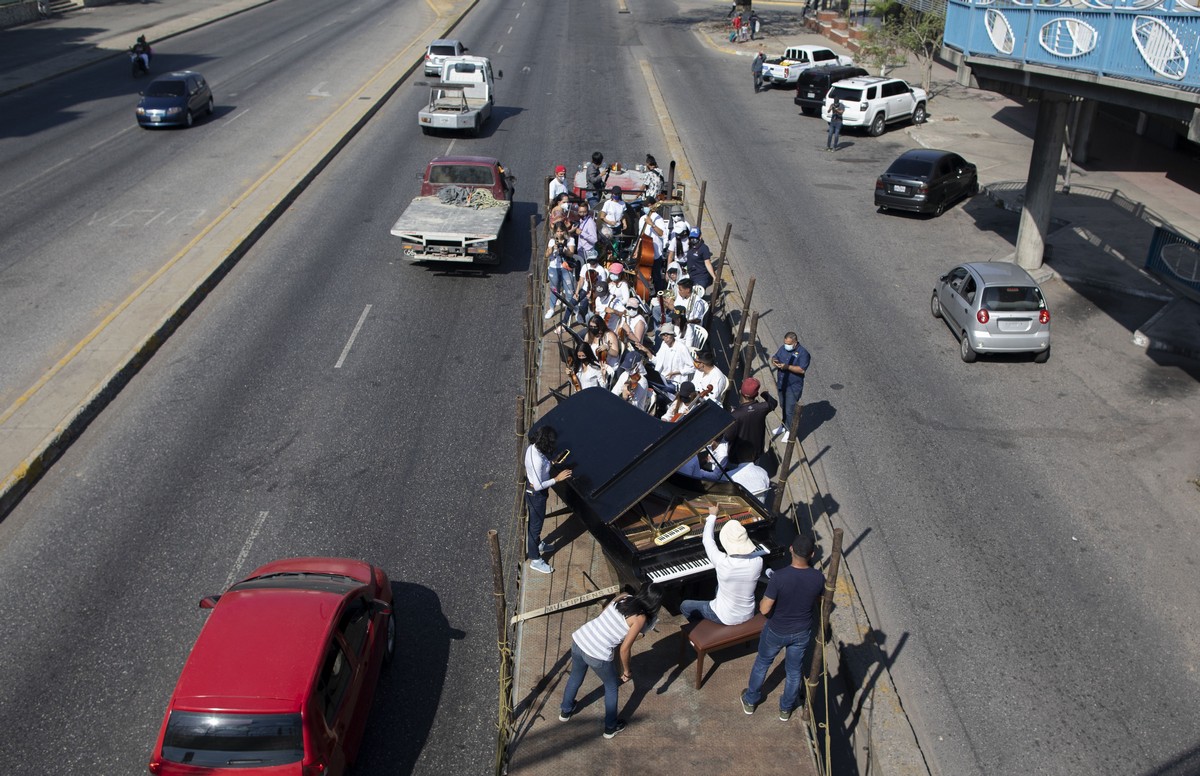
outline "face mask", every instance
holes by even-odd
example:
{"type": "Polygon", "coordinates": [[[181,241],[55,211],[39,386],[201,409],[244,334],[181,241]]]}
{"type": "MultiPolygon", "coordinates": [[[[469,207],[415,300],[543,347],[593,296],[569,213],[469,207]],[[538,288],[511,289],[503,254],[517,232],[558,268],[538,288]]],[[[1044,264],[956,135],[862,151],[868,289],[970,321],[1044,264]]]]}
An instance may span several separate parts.
{"type": "Polygon", "coordinates": [[[615,273],[610,273],[610,279],[614,281],[620,280],[619,279],[619,275],[615,273]]]}
{"type": "Polygon", "coordinates": [[[588,327],[589,332],[593,333],[597,333],[600,331],[599,327],[591,326],[588,327]]]}
{"type": "Polygon", "coordinates": [[[787,352],[791,352],[795,350],[795,345],[787,344],[785,344],[784,347],[787,352]]]}
{"type": "Polygon", "coordinates": [[[648,207],[643,207],[642,211],[643,213],[648,215],[649,214],[651,209],[647,206],[648,207]]]}

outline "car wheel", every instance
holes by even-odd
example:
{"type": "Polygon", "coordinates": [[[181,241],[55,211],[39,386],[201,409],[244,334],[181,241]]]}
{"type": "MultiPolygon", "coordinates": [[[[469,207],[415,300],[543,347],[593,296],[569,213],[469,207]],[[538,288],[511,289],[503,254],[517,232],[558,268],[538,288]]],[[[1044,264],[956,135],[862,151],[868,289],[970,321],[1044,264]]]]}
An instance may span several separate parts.
{"type": "Polygon", "coordinates": [[[212,116],[214,112],[214,104],[212,98],[210,97],[207,103],[206,108],[206,115],[212,116]]]}
{"type": "Polygon", "coordinates": [[[934,317],[939,319],[943,318],[942,308],[938,299],[936,289],[931,296],[931,312],[934,317]]]}
{"type": "Polygon", "coordinates": [[[1034,358],[1034,362],[1040,364],[1045,363],[1048,361],[1050,353],[1050,349],[1048,346],[1045,350],[1037,353],[1034,358]]]}
{"type": "Polygon", "coordinates": [[[967,363],[971,363],[976,362],[977,354],[972,348],[969,342],[967,332],[963,331],[961,335],[960,344],[960,353],[962,360],[967,363]]]}
{"type": "Polygon", "coordinates": [[[394,659],[396,643],[396,621],[394,609],[388,616],[385,635],[386,640],[385,645],[385,650],[383,658],[383,664],[386,668],[391,665],[394,659]]]}
{"type": "Polygon", "coordinates": [[[943,200],[938,203],[933,212],[933,217],[938,217],[942,215],[945,209],[945,201],[943,200]]]}
{"type": "Polygon", "coordinates": [[[806,107],[801,109],[804,116],[813,116],[817,115],[817,110],[813,108],[808,108],[806,107]]]}
{"type": "Polygon", "coordinates": [[[875,117],[869,127],[869,134],[873,137],[879,137],[885,132],[885,119],[883,113],[879,113],[875,117]]]}
{"type": "Polygon", "coordinates": [[[194,122],[194,117],[192,112],[190,109],[186,111],[185,118],[185,126],[189,128],[193,126],[194,122]]]}
{"type": "Polygon", "coordinates": [[[977,178],[972,180],[972,181],[967,191],[967,197],[973,197],[980,193],[980,188],[979,183],[977,178]]]}
{"type": "Polygon", "coordinates": [[[915,107],[912,116],[912,120],[914,124],[924,124],[927,118],[926,108],[924,103],[918,103],[915,107]]]}

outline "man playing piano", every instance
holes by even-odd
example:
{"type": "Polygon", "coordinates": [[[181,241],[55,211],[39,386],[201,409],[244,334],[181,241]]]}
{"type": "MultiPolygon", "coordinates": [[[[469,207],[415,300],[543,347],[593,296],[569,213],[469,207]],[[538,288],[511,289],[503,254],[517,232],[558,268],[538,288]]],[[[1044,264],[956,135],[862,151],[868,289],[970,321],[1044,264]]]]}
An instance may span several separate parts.
{"type": "Polygon", "coordinates": [[[749,538],[745,529],[737,520],[731,519],[721,529],[720,536],[725,552],[720,551],[713,536],[719,509],[714,505],[706,516],[702,539],[706,554],[717,575],[717,595],[712,601],[684,600],[680,606],[680,613],[690,620],[707,619],[722,625],[738,625],[754,616],[756,584],[762,572],[763,562],[757,547],[749,538]]]}

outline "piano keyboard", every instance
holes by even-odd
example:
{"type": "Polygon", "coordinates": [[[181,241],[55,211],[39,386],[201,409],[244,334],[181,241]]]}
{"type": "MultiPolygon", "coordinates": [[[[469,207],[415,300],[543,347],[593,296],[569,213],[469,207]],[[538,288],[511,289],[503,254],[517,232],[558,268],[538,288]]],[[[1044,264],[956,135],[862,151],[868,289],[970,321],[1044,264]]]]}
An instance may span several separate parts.
{"type": "MultiPolygon", "coordinates": [[[[689,576],[712,570],[713,566],[706,554],[700,557],[680,563],[648,569],[646,573],[651,582],[659,583],[689,576]]],[[[765,557],[770,551],[764,546],[758,543],[757,548],[765,557]]]]}

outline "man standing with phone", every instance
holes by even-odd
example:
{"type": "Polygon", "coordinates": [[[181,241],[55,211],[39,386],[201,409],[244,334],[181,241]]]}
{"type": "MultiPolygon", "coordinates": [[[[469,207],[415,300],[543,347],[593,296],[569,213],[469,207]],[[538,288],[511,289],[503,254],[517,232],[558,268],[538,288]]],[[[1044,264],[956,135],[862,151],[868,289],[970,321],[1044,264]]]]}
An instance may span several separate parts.
{"type": "Polygon", "coordinates": [[[796,332],[788,332],[784,338],[784,344],[771,359],[771,365],[776,370],[776,382],[780,399],[783,406],[783,424],[773,432],[773,436],[783,435],[781,441],[786,443],[792,423],[793,414],[802,396],[806,371],[810,364],[811,358],[809,353],[798,341],[796,332]]]}
{"type": "Polygon", "coordinates": [[[839,97],[835,94],[833,103],[830,108],[826,151],[836,151],[840,143],[840,135],[843,125],[843,116],[845,108],[839,97]]]}

